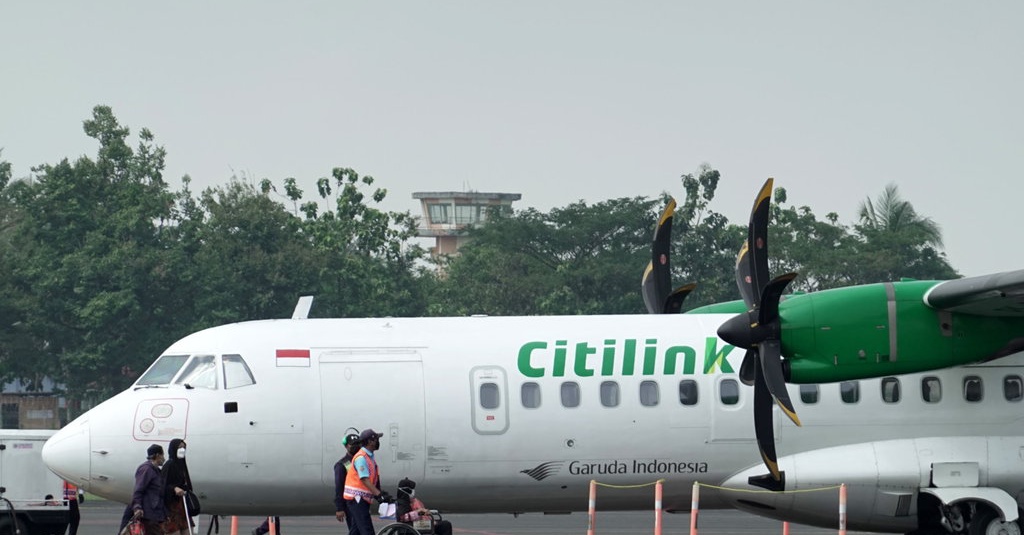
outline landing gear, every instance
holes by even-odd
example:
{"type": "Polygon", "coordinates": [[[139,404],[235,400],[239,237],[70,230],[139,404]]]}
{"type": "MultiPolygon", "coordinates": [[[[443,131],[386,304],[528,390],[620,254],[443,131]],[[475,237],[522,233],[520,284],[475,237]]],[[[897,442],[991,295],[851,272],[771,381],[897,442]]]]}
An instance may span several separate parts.
{"type": "Polygon", "coordinates": [[[988,507],[978,506],[975,513],[972,517],[969,526],[968,535],[1021,535],[1022,531],[1018,521],[1006,522],[1002,521],[998,513],[988,507]]]}
{"type": "Polygon", "coordinates": [[[919,528],[907,535],[1022,535],[1020,520],[1004,522],[997,511],[988,505],[978,502],[961,502],[946,506],[928,495],[923,495],[919,507],[919,528]]]}

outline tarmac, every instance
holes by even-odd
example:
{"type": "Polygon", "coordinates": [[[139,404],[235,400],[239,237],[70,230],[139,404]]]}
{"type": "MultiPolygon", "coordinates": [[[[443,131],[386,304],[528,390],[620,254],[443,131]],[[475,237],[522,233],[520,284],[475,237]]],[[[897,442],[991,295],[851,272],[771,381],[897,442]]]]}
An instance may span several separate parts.
{"type": "MultiPolygon", "coordinates": [[[[565,515],[547,515],[531,513],[517,516],[509,514],[470,514],[444,515],[445,519],[452,522],[454,535],[586,535],[588,527],[587,513],[576,513],[565,515]]],[[[783,523],[766,519],[738,511],[720,510],[708,510],[699,512],[699,531],[700,535],[751,534],[783,534],[783,523]]],[[[594,535],[649,535],[654,533],[654,511],[614,512],[597,512],[594,535]]],[[[120,520],[124,508],[123,504],[101,500],[87,500],[81,506],[81,521],[77,535],[117,535],[120,520]]],[[[345,535],[348,529],[331,515],[320,516],[282,517],[280,535],[345,535]]],[[[663,514],[662,535],[688,535],[690,528],[690,514],[663,514]]],[[[211,530],[211,515],[201,515],[194,535],[231,535],[231,517],[219,517],[219,530],[211,530]]],[[[790,524],[789,535],[821,535],[838,533],[838,529],[828,529],[790,524]]],[[[237,535],[251,535],[252,530],[262,522],[263,517],[239,517],[237,535]]],[[[375,519],[375,527],[379,529],[388,523],[375,519]]],[[[868,535],[864,532],[849,531],[848,535],[868,535]]]]}

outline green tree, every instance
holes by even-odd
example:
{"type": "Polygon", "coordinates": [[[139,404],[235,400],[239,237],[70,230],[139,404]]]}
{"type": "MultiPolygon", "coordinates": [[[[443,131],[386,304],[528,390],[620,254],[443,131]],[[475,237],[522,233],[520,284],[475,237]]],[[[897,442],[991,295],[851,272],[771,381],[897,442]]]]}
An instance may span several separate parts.
{"type": "Polygon", "coordinates": [[[13,289],[27,299],[20,313],[37,351],[20,353],[14,358],[34,360],[33,367],[65,384],[73,397],[93,389],[104,395],[124,386],[126,370],[144,367],[166,342],[159,334],[163,325],[160,300],[154,299],[176,276],[165,269],[167,245],[164,231],[170,220],[173,198],[162,179],[165,151],[153,144],[153,135],[143,128],[137,148],[133,150],[128,143],[129,130],[118,123],[109,107],[97,106],[83,126],[86,134],[99,142],[97,158],[82,157],[73,162],[65,159],[55,165],[45,164],[34,168],[35,179],[12,189],[11,199],[18,207],[19,218],[15,223],[12,241],[14,260],[10,275],[13,289]]]}
{"type": "Polygon", "coordinates": [[[654,201],[643,198],[619,198],[589,205],[581,201],[543,213],[531,208],[517,212],[492,211],[486,224],[470,231],[471,241],[460,249],[460,254],[442,261],[443,275],[438,283],[438,298],[430,313],[458,315],[475,314],[504,315],[642,313],[644,309],[639,289],[643,268],[649,259],[651,236],[657,213],[654,201]]]}
{"type": "MultiPolygon", "coordinates": [[[[364,190],[373,186],[375,179],[371,176],[363,176],[349,168],[338,167],[332,170],[331,178],[321,177],[317,182],[317,191],[320,201],[303,201],[303,193],[293,178],[286,179],[284,185],[285,197],[296,205],[304,217],[300,230],[317,257],[316,285],[310,288],[317,296],[316,315],[332,317],[415,316],[424,314],[426,309],[425,289],[420,262],[425,253],[423,249],[410,241],[416,234],[416,220],[407,212],[386,211],[376,207],[386,198],[387,190],[376,187],[369,193],[364,190]]],[[[266,195],[276,190],[272,183],[264,181],[260,187],[266,195]]]]}
{"type": "Polygon", "coordinates": [[[861,203],[858,214],[859,222],[853,227],[862,241],[856,251],[860,271],[853,278],[853,283],[861,283],[897,280],[903,277],[922,279],[949,279],[960,275],[950,266],[942,249],[942,235],[938,224],[930,218],[919,215],[910,202],[900,196],[897,186],[889,184],[876,200],[868,198],[861,203]]]}
{"type": "Polygon", "coordinates": [[[746,224],[738,225],[730,223],[727,217],[710,209],[722,174],[705,163],[696,174],[685,174],[681,176],[685,197],[675,215],[673,227],[673,286],[691,282],[696,283],[697,287],[684,303],[683,309],[687,310],[712,303],[735,300],[739,298],[734,275],[736,257],[746,236],[746,224]]]}
{"type": "Polygon", "coordinates": [[[847,226],[840,224],[838,214],[831,212],[827,213],[824,220],[819,220],[809,206],[787,206],[788,196],[785,188],[775,188],[772,215],[773,219],[769,231],[770,273],[775,276],[794,271],[801,275],[790,284],[789,290],[810,292],[853,284],[859,266],[855,259],[858,241],[847,226]]]}

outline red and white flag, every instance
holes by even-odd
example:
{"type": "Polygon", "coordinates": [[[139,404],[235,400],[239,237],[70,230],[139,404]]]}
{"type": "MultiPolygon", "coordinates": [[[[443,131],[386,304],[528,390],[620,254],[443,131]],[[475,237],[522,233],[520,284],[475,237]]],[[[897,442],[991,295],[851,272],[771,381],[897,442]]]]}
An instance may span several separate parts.
{"type": "Polygon", "coordinates": [[[276,349],[276,367],[310,367],[310,349],[276,349]]]}

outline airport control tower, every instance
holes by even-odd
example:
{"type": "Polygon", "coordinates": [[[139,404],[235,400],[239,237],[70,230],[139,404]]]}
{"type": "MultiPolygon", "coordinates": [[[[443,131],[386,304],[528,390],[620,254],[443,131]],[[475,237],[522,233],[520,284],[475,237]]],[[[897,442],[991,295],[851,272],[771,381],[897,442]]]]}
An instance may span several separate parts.
{"type": "Polygon", "coordinates": [[[423,217],[418,233],[420,237],[435,238],[435,245],[430,250],[432,256],[455,254],[461,245],[466,242],[468,228],[485,222],[488,210],[493,207],[511,207],[512,202],[522,199],[520,193],[498,193],[469,191],[467,192],[413,192],[413,198],[421,201],[423,217]]]}

